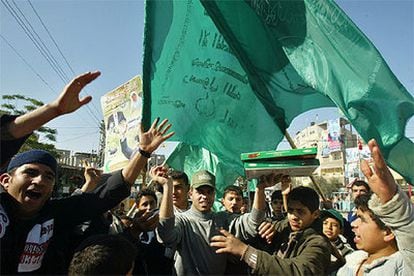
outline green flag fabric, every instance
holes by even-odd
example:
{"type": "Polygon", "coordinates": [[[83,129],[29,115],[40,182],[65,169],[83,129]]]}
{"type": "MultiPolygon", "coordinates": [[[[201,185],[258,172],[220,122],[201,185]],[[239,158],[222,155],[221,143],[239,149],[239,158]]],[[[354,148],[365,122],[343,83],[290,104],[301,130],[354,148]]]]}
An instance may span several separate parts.
{"type": "MultiPolygon", "coordinates": [[[[337,5],[332,1],[307,0],[301,1],[218,1],[202,0],[202,3],[247,73],[258,98],[269,90],[279,93],[281,88],[276,86],[278,73],[289,68],[288,75],[293,70],[304,83],[293,87],[311,87],[322,95],[328,96],[349,120],[366,142],[375,137],[380,146],[388,165],[405,177],[409,182],[414,183],[414,143],[405,134],[406,123],[414,113],[414,102],[413,97],[396,78],[374,46],[337,5]]],[[[286,115],[291,111],[291,102],[276,101],[267,103],[284,109],[286,115]]],[[[291,89],[291,93],[296,91],[291,89]]]]}
{"type": "MultiPolygon", "coordinates": [[[[278,51],[268,52],[264,41],[258,41],[257,48],[258,58],[267,65],[259,70],[254,67],[247,69],[241,66],[239,58],[228,45],[199,1],[146,1],[143,82],[143,125],[148,126],[155,117],[168,118],[173,124],[173,129],[177,134],[172,138],[183,143],[168,160],[168,164],[179,164],[189,172],[195,171],[188,167],[210,169],[212,164],[220,164],[218,177],[219,191],[226,185],[232,184],[236,175],[245,175],[239,155],[243,152],[275,149],[278,143],[282,140],[284,131],[294,117],[303,112],[315,108],[335,105],[328,97],[316,91],[301,78],[290,63],[281,47],[278,51]],[[197,162],[197,158],[203,158],[197,162]]],[[[254,39],[256,33],[249,33],[250,38],[254,39]]],[[[258,28],[257,32],[264,31],[258,28]]]]}

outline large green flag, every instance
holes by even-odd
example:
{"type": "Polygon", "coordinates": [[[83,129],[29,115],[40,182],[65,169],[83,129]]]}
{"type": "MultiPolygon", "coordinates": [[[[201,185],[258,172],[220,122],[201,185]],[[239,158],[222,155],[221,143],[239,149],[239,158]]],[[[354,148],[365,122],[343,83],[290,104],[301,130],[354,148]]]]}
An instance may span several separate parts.
{"type": "MultiPolygon", "coordinates": [[[[237,175],[243,175],[244,171],[240,159],[240,153],[244,152],[275,149],[283,137],[283,133],[293,118],[304,111],[323,106],[334,106],[333,102],[326,96],[317,92],[301,78],[290,63],[281,46],[278,51],[267,52],[267,47],[258,43],[257,48],[261,62],[266,63],[267,67],[260,70],[247,70],[241,66],[238,58],[226,42],[199,1],[160,1],[146,1],[145,34],[143,80],[144,101],[143,122],[147,127],[155,117],[168,118],[172,123],[176,135],[172,138],[183,143],[169,159],[169,164],[182,168],[191,174],[194,170],[203,167],[218,175],[219,195],[225,185],[231,184],[237,175]],[[251,79],[254,74],[260,75],[264,78],[251,79]]],[[[247,35],[252,39],[264,30],[260,29],[247,35]]]]}
{"type": "MultiPolygon", "coordinates": [[[[414,115],[414,100],[393,74],[375,47],[335,3],[329,0],[279,1],[202,1],[203,5],[230,46],[246,71],[255,91],[259,98],[270,90],[279,92],[277,85],[277,75],[287,67],[292,67],[305,83],[323,95],[330,97],[366,141],[372,138],[377,140],[388,164],[414,184],[414,143],[404,134],[407,121],[414,115]],[[287,64],[285,67],[279,66],[281,60],[287,64]]],[[[275,101],[276,105],[284,109],[286,114],[290,112],[292,103],[275,101]]]]}

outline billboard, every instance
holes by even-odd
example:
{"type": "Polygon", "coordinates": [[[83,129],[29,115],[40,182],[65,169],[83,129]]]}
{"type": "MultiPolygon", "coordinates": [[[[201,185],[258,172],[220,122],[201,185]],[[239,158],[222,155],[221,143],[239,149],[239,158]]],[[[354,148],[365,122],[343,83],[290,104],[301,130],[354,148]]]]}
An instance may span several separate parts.
{"type": "Polygon", "coordinates": [[[339,118],[335,120],[328,120],[327,125],[327,140],[328,144],[329,152],[334,152],[341,151],[342,144],[341,129],[340,124],[340,120],[339,118]]]}
{"type": "Polygon", "coordinates": [[[137,147],[139,140],[139,130],[141,122],[142,110],[142,81],[140,76],[137,76],[101,97],[101,104],[103,112],[105,127],[106,138],[105,142],[104,171],[106,173],[121,169],[125,166],[137,147]]]}

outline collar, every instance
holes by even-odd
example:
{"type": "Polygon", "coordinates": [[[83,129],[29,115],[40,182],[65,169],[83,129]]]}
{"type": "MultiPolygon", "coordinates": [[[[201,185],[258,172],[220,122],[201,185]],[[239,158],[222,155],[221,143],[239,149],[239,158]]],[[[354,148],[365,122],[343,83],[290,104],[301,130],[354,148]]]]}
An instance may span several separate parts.
{"type": "MultiPolygon", "coordinates": [[[[398,251],[388,256],[385,256],[374,260],[372,263],[368,264],[364,263],[361,268],[364,272],[368,273],[369,272],[377,267],[381,266],[389,260],[396,257],[396,256],[401,253],[398,251]]],[[[365,261],[368,258],[364,258],[361,262],[365,261]]]]}
{"type": "Polygon", "coordinates": [[[211,211],[207,213],[205,213],[198,211],[194,206],[190,206],[192,207],[188,210],[189,213],[198,218],[202,220],[208,220],[212,219],[213,215],[213,213],[211,211]]]}

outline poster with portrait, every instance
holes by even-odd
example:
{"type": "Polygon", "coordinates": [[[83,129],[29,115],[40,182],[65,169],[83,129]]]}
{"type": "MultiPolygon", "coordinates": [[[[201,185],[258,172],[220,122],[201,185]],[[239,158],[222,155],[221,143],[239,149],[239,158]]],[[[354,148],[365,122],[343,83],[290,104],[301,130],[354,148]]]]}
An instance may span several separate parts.
{"type": "Polygon", "coordinates": [[[103,112],[106,138],[105,141],[105,152],[103,169],[105,173],[111,172],[122,168],[127,164],[128,160],[134,153],[139,141],[138,137],[141,120],[142,108],[142,81],[140,76],[137,76],[101,97],[101,104],[103,112]]]}
{"type": "Polygon", "coordinates": [[[342,144],[341,129],[340,124],[340,120],[339,118],[335,120],[328,120],[327,126],[328,134],[327,136],[328,146],[330,152],[334,152],[341,151],[342,144]]]}

